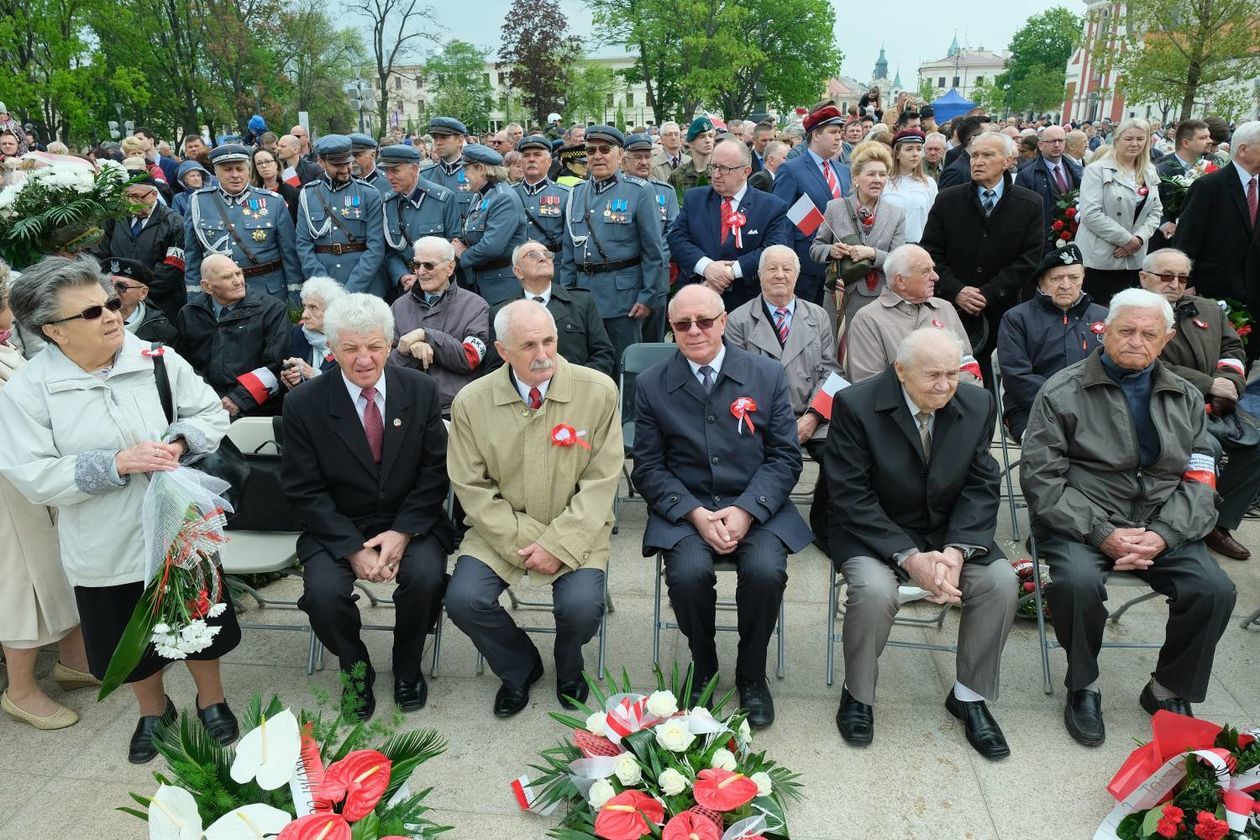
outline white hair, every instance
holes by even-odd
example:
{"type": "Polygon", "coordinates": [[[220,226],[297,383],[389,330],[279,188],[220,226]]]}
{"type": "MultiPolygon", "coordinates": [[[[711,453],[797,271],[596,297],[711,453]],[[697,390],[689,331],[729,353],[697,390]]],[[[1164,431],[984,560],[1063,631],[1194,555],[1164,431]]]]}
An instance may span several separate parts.
{"type": "Polygon", "coordinates": [[[681,131],[681,127],[677,122],[671,121],[666,121],[661,124],[658,129],[658,132],[662,132],[673,130],[681,131]]]}
{"type": "Polygon", "coordinates": [[[553,335],[557,335],[557,329],[554,317],[544,305],[535,301],[522,299],[513,301],[500,309],[495,316],[493,326],[496,339],[506,344],[510,343],[508,337],[512,332],[512,328],[520,316],[527,313],[541,311],[547,318],[553,335]]]}
{"type": "Polygon", "coordinates": [[[948,144],[948,138],[942,133],[938,131],[929,132],[925,137],[925,143],[935,140],[938,140],[943,143],[948,144]]]}
{"type": "Polygon", "coordinates": [[[995,139],[999,140],[1005,156],[1010,157],[1015,155],[1017,151],[1016,143],[1012,137],[999,131],[985,131],[974,136],[970,141],[967,148],[968,155],[971,155],[976,143],[984,139],[995,139]]]}
{"type": "Polygon", "coordinates": [[[1140,288],[1128,288],[1118,293],[1112,297],[1109,306],[1109,310],[1104,323],[1110,325],[1122,309],[1127,308],[1159,311],[1163,318],[1166,329],[1172,329],[1174,324],[1174,314],[1171,306],[1163,296],[1140,288]]]}
{"type": "Polygon", "coordinates": [[[519,263],[524,253],[524,249],[528,246],[532,245],[543,244],[536,240],[531,239],[527,239],[513,249],[511,257],[511,263],[514,268],[519,263]]]}
{"type": "Polygon", "coordinates": [[[324,320],[324,333],[328,341],[329,346],[336,347],[343,333],[355,333],[369,335],[378,331],[385,337],[386,341],[392,341],[394,332],[394,318],[391,308],[380,297],[363,293],[347,293],[336,300],[327,309],[324,320]]]}
{"type": "Polygon", "coordinates": [[[764,268],[767,258],[773,255],[785,253],[791,257],[794,270],[798,275],[801,267],[799,257],[793,249],[783,244],[774,244],[764,248],[759,258],[758,268],[759,272],[764,268]]]}
{"type": "Polygon", "coordinates": [[[419,254],[422,249],[427,249],[432,248],[440,252],[442,261],[451,261],[455,259],[455,253],[451,242],[443,238],[434,236],[424,236],[414,242],[413,254],[419,254]]]}
{"type": "Polygon", "coordinates": [[[896,276],[907,276],[911,269],[911,261],[916,251],[924,250],[914,243],[906,243],[897,247],[886,256],[883,269],[886,278],[890,280],[896,276]]]}
{"type": "Polygon", "coordinates": [[[1161,255],[1174,256],[1183,259],[1186,263],[1192,272],[1193,266],[1193,260],[1183,251],[1173,248],[1162,248],[1148,253],[1144,258],[1141,266],[1141,270],[1149,273],[1153,272],[1155,264],[1159,259],[1161,255]]]}
{"type": "Polygon", "coordinates": [[[1230,141],[1233,145],[1244,144],[1250,146],[1260,145],[1260,121],[1249,121],[1243,123],[1236,128],[1232,134],[1230,141]]]}
{"type": "Polygon", "coordinates": [[[934,327],[924,327],[913,331],[903,339],[897,350],[895,361],[904,367],[909,366],[913,360],[919,356],[920,352],[935,342],[947,341],[957,353],[960,361],[965,352],[964,342],[951,332],[934,327]]]}
{"type": "Polygon", "coordinates": [[[317,299],[323,302],[326,308],[340,298],[347,294],[345,288],[336,280],[327,276],[314,276],[305,281],[302,286],[299,295],[302,302],[306,303],[311,299],[317,299]]]}

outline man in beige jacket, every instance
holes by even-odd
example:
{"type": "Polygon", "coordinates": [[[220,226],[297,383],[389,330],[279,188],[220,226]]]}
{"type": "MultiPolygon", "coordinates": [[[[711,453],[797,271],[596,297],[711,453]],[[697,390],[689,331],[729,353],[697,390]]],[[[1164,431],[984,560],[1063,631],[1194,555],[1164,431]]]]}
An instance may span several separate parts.
{"type": "Polygon", "coordinates": [[[503,684],[495,698],[494,713],[502,718],[514,715],[528,706],[530,686],[543,675],[543,662],[536,646],[498,603],[502,590],[524,578],[531,584],[551,584],[556,625],[554,649],[558,700],[567,709],[575,708],[565,697],[585,701],[588,689],[582,678],[582,645],[597,633],[604,606],[604,574],[608,564],[613,501],[624,459],[618,393],[612,379],[598,372],[566,362],[556,351],[557,333],[553,316],[539,303],[521,299],[502,308],[495,317],[496,349],[506,365],[460,390],[452,405],[447,469],[469,525],[444,601],[449,616],[472,640],[503,684]]]}

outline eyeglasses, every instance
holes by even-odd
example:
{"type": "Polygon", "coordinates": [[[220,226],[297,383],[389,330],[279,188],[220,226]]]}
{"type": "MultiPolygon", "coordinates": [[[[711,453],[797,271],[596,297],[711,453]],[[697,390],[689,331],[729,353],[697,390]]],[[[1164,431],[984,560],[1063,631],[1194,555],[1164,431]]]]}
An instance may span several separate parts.
{"type": "Polygon", "coordinates": [[[744,165],[730,166],[724,166],[711,163],[709,165],[709,169],[716,174],[732,174],[741,170],[744,169],[744,165]]]}
{"type": "Polygon", "coordinates": [[[413,270],[433,271],[435,268],[449,261],[446,260],[432,262],[430,261],[414,261],[410,264],[413,270]]]}
{"type": "Polygon", "coordinates": [[[93,321],[101,318],[106,310],[117,313],[122,309],[123,304],[120,298],[111,298],[102,305],[88,307],[78,314],[46,322],[50,325],[53,325],[80,319],[87,321],[93,321]]]}
{"type": "Polygon", "coordinates": [[[605,156],[610,154],[614,148],[612,145],[586,145],[585,150],[588,155],[597,154],[605,156]]]}
{"type": "Polygon", "coordinates": [[[521,255],[522,259],[530,258],[539,263],[549,263],[554,261],[554,254],[546,250],[537,250],[521,255]]]}
{"type": "Polygon", "coordinates": [[[276,165],[277,162],[273,159],[266,159],[262,160],[256,160],[255,164],[260,167],[266,165],[276,165]]]}
{"type": "Polygon", "coordinates": [[[1188,284],[1190,278],[1190,274],[1168,274],[1152,272],[1144,272],[1152,276],[1157,277],[1162,281],[1166,283],[1171,283],[1175,282],[1184,284],[1188,284]]]}
{"type": "Polygon", "coordinates": [[[116,282],[112,284],[116,292],[120,295],[128,291],[137,289],[146,288],[145,286],[139,284],[131,285],[121,282],[116,282]]]}
{"type": "Polygon", "coordinates": [[[671,326],[676,333],[689,333],[694,325],[702,331],[708,331],[721,316],[717,316],[677,321],[671,321],[671,326]]]}

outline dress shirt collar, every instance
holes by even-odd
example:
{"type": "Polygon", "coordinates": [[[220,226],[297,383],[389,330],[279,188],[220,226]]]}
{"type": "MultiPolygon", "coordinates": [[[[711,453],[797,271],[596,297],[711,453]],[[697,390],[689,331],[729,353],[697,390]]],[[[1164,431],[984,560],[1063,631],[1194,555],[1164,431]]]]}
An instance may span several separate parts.
{"type": "Polygon", "coordinates": [[[522,188],[524,193],[529,196],[534,196],[540,193],[546,188],[549,183],[548,179],[545,177],[533,184],[526,182],[522,182],[522,188]]]}
{"type": "MultiPolygon", "coordinates": [[[[529,406],[529,393],[531,386],[527,385],[516,378],[513,369],[508,365],[508,373],[513,385],[524,403],[529,406]]],[[[536,386],[540,394],[540,400],[545,400],[551,382],[551,378],[536,386]]]]}
{"type": "MultiPolygon", "coordinates": [[[[364,389],[349,380],[342,370],[341,377],[362,424],[366,407],[366,401],[361,393],[364,389]]],[[[383,421],[385,414],[386,377],[383,370],[375,385],[376,393],[375,401],[383,421]]]]}
{"type": "MultiPolygon", "coordinates": [[[[707,363],[713,372],[713,380],[715,384],[720,373],[726,351],[724,342],[714,359],[707,363]]],[[[699,371],[702,365],[694,362],[689,359],[687,361],[693,374],[699,382],[704,380],[699,371]]]]}
{"type": "Polygon", "coordinates": [[[983,206],[985,189],[992,189],[995,194],[995,204],[1001,200],[1005,190],[1005,175],[993,187],[987,188],[978,183],[973,182],[975,187],[977,197],[983,206]]]}
{"type": "MultiPolygon", "coordinates": [[[[746,182],[745,185],[736,193],[730,197],[731,203],[732,211],[738,210],[741,205],[742,205],[743,199],[749,189],[746,182]]],[[[718,196],[720,202],[723,198],[722,196],[718,196]]]]}
{"type": "MultiPolygon", "coordinates": [[[[918,429],[918,415],[923,409],[919,408],[903,385],[901,389],[916,432],[918,429]]],[[[934,429],[935,411],[927,412],[929,415],[928,427],[930,435],[934,429]]]]}
{"type": "Polygon", "coordinates": [[[1232,161],[1233,164],[1240,179],[1245,194],[1248,185],[1255,177],[1235,161],[1232,161]]]}
{"type": "MultiPolygon", "coordinates": [[[[788,312],[789,323],[794,316],[797,300],[794,295],[784,307],[788,312]]],[[[777,305],[772,303],[762,296],[761,300],[765,308],[769,313],[773,314],[778,307],[777,305]]]]}
{"type": "Polygon", "coordinates": [[[1173,157],[1175,158],[1184,170],[1188,170],[1192,168],[1196,165],[1197,161],[1198,160],[1189,162],[1182,158],[1179,153],[1174,153],[1173,157]]]}
{"type": "Polygon", "coordinates": [[[523,288],[524,299],[532,300],[536,297],[542,298],[541,303],[544,307],[548,304],[552,296],[553,284],[549,284],[546,289],[540,292],[532,292],[523,288]]]}

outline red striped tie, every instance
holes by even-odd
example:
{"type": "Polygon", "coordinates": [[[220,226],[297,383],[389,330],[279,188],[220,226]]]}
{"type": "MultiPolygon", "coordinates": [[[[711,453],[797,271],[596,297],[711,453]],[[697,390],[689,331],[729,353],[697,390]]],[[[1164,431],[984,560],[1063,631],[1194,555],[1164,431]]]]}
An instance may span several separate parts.
{"type": "Polygon", "coordinates": [[[775,311],[775,320],[778,339],[781,344],[785,344],[788,334],[788,326],[787,317],[789,313],[785,307],[778,307],[775,311]]]}
{"type": "Polygon", "coordinates": [[[824,159],[822,165],[824,176],[833,199],[839,199],[841,195],[837,180],[829,164],[828,160],[824,159]]]}
{"type": "Polygon", "coordinates": [[[536,387],[532,387],[528,393],[529,397],[529,409],[536,410],[542,407],[541,391],[536,387]]]}
{"type": "Polygon", "coordinates": [[[364,414],[364,422],[365,432],[372,457],[375,463],[380,464],[382,459],[384,430],[382,417],[375,400],[378,391],[373,387],[362,389],[361,394],[367,402],[364,414]]]}

